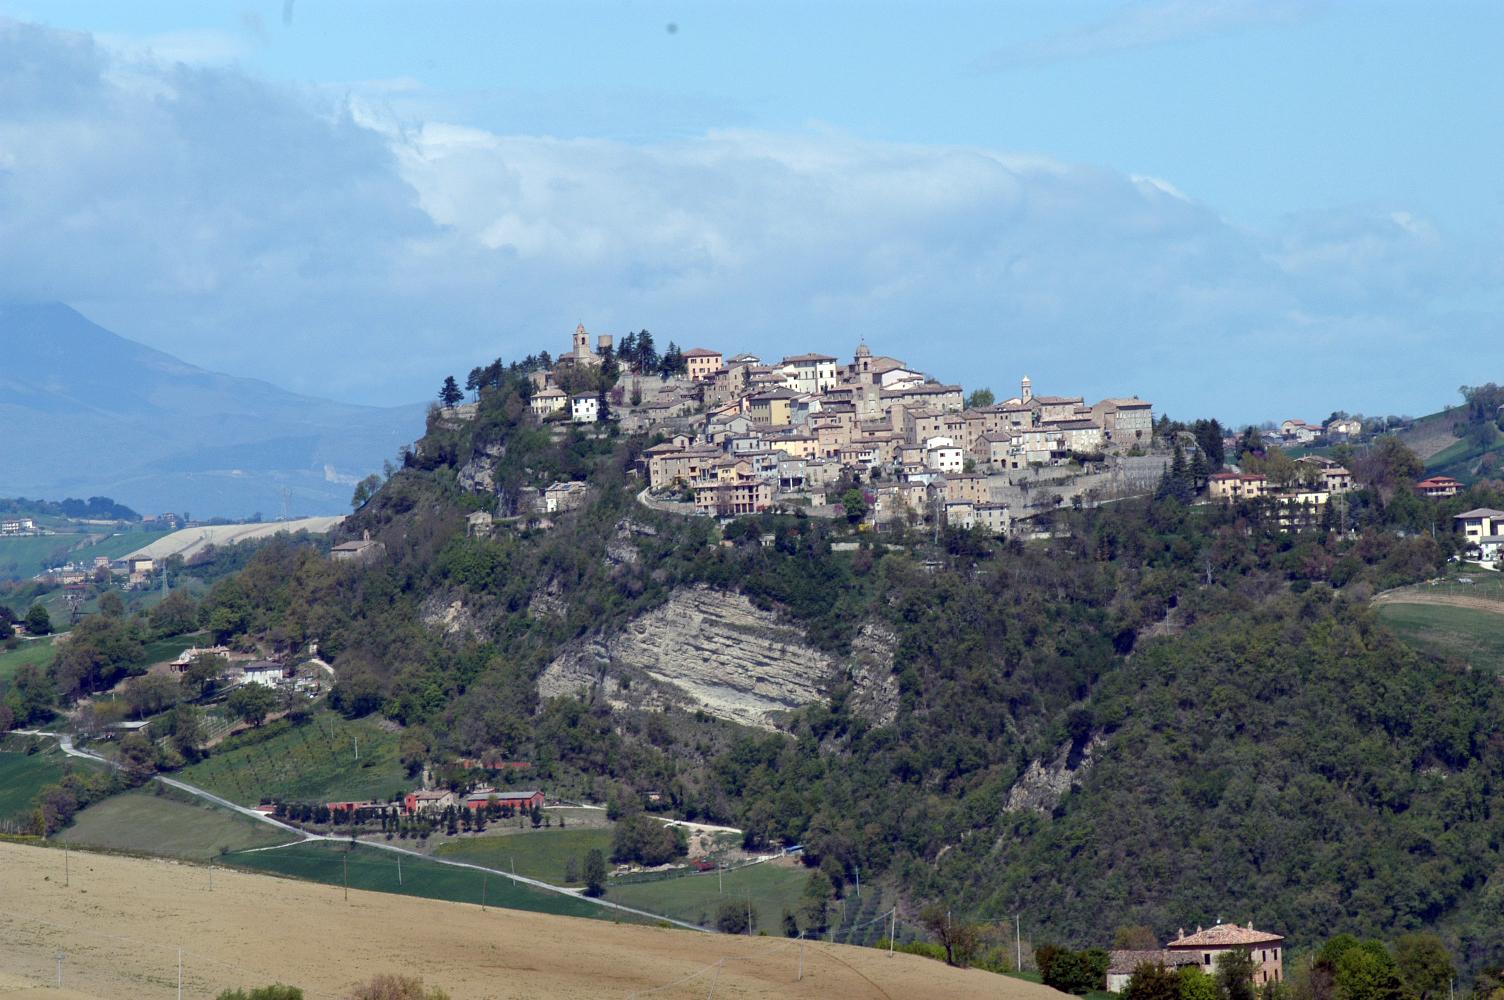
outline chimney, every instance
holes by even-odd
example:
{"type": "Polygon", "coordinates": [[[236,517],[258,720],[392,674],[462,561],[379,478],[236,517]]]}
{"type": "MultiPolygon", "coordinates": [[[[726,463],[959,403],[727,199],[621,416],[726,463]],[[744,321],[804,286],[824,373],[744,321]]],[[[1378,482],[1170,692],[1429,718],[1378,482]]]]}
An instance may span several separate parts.
{"type": "Polygon", "coordinates": [[[1198,924],[1196,929],[1196,933],[1201,933],[1203,929],[1202,925],[1198,924]]]}
{"type": "Polygon", "coordinates": [[[1177,931],[1177,939],[1183,939],[1185,936],[1185,932],[1183,927],[1179,927],[1177,931]]]}

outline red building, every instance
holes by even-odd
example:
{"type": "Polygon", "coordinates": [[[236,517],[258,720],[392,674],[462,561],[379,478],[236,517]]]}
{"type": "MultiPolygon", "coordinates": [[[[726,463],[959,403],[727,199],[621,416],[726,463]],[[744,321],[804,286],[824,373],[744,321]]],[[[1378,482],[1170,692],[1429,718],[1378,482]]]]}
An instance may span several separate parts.
{"type": "Polygon", "coordinates": [[[474,792],[466,797],[464,803],[466,807],[473,809],[483,808],[493,803],[499,806],[508,806],[518,811],[529,811],[536,807],[541,808],[544,803],[544,794],[540,791],[501,791],[487,790],[474,792]]]}
{"type": "Polygon", "coordinates": [[[1460,492],[1463,486],[1461,482],[1451,477],[1445,476],[1433,476],[1416,484],[1416,490],[1425,496],[1439,498],[1454,496],[1460,492]]]}

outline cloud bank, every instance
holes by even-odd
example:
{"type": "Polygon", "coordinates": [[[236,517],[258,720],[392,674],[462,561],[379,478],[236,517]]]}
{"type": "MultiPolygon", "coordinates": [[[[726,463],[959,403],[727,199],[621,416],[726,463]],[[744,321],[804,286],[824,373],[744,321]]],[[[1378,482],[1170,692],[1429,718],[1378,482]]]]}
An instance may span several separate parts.
{"type": "Polygon", "coordinates": [[[1400,206],[1291,219],[1272,232],[1237,228],[1163,181],[995,150],[874,142],[819,128],[792,135],[726,128],[667,143],[499,134],[434,118],[416,121],[375,102],[279,88],[227,67],[193,67],[112,53],[85,36],[0,21],[0,298],[68,301],[111,328],[204,365],[352,400],[386,403],[426,396],[442,376],[489,358],[559,348],[576,322],[613,334],[648,326],[659,340],[774,353],[810,348],[845,354],[860,338],[949,379],[1004,388],[1027,372],[1041,392],[1141,393],[1176,415],[1246,419],[1352,410],[1421,411],[1448,401],[1459,383],[1498,375],[1475,371],[1473,347],[1498,334],[1499,248],[1461,246],[1400,206]]]}

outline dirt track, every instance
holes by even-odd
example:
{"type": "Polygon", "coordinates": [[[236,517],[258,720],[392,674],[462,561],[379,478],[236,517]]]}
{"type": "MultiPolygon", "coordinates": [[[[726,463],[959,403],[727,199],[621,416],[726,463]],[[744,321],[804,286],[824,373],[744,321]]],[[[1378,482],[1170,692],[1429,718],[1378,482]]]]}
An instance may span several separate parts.
{"type": "Polygon", "coordinates": [[[309,998],[338,998],[356,982],[382,971],[414,974],[449,991],[454,1000],[524,997],[571,998],[622,997],[650,989],[654,998],[704,997],[714,983],[715,997],[986,997],[1007,1000],[1060,1000],[1058,992],[982,972],[951,969],[931,960],[847,946],[807,944],[804,980],[798,983],[799,945],[786,939],[717,936],[493,909],[352,890],[346,903],[339,888],[214,869],[212,892],[206,867],[72,852],[70,886],[63,887],[63,854],[54,850],[0,843],[0,942],[0,997],[62,997],[51,990],[17,989],[54,980],[56,953],[64,951],[64,985],[71,997],[176,997],[178,946],[184,947],[184,997],[210,998],[225,987],[258,985],[277,980],[303,986],[309,998]]]}
{"type": "Polygon", "coordinates": [[[1485,598],[1439,593],[1427,593],[1407,590],[1385,592],[1374,597],[1371,601],[1371,605],[1404,604],[1447,606],[1474,609],[1504,615],[1504,601],[1485,598]]]}

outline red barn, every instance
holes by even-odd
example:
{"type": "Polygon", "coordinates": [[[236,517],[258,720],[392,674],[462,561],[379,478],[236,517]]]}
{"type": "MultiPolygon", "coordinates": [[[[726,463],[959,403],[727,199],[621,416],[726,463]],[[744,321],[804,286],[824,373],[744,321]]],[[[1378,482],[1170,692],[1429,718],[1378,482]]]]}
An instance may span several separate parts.
{"type": "Polygon", "coordinates": [[[493,803],[499,806],[508,806],[518,811],[529,811],[536,807],[541,808],[544,803],[544,794],[540,791],[488,791],[476,791],[465,798],[465,805],[470,809],[481,809],[493,803]]]}

